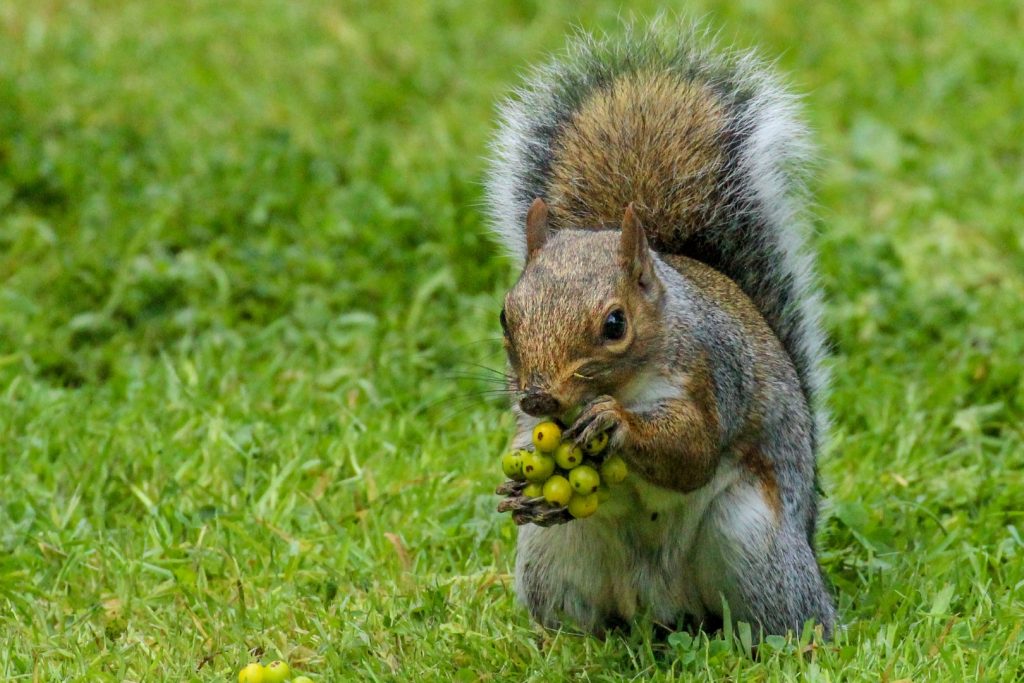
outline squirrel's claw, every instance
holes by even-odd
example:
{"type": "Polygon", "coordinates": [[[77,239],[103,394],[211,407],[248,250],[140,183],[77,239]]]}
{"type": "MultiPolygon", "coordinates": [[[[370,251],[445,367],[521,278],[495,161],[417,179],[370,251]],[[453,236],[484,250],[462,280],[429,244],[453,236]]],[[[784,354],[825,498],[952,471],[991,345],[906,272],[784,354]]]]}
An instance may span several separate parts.
{"type": "Polygon", "coordinates": [[[526,482],[513,480],[509,479],[499,485],[495,492],[496,494],[504,496],[520,496],[526,485],[526,482]]]}
{"type": "MultiPolygon", "coordinates": [[[[564,434],[564,438],[572,440],[581,447],[593,438],[605,432],[609,433],[612,440],[621,440],[621,430],[624,422],[623,409],[616,399],[610,396],[600,396],[587,405],[575,421],[564,434]]],[[[605,453],[612,449],[606,448],[605,453]]]]}
{"type": "Polygon", "coordinates": [[[509,512],[518,513],[526,507],[525,501],[530,500],[522,496],[510,496],[501,501],[498,505],[497,510],[500,513],[509,512]]]}
{"type": "Polygon", "coordinates": [[[511,512],[513,521],[518,525],[530,523],[545,527],[568,522],[573,519],[565,507],[554,507],[541,497],[528,497],[521,494],[527,483],[510,480],[503,483],[497,488],[496,493],[506,496],[498,505],[497,509],[500,513],[511,512]]]}

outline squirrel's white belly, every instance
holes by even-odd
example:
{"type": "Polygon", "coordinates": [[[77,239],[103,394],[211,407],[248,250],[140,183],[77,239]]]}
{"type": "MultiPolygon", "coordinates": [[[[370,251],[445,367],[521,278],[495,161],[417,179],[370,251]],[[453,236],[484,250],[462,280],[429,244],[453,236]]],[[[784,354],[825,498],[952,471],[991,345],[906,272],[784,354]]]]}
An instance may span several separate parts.
{"type": "MultiPolygon", "coordinates": [[[[638,609],[649,610],[654,618],[670,623],[684,613],[703,618],[707,606],[701,594],[712,592],[699,585],[697,569],[702,561],[697,547],[699,534],[711,505],[722,493],[739,482],[740,472],[731,461],[723,460],[716,475],[702,488],[686,494],[652,485],[634,475],[599,509],[595,524],[610,523],[617,527],[618,533],[613,543],[626,560],[627,571],[619,575],[610,575],[602,579],[612,583],[619,613],[630,619],[638,609]]],[[[716,594],[713,598],[717,608],[719,599],[716,594]]]]}

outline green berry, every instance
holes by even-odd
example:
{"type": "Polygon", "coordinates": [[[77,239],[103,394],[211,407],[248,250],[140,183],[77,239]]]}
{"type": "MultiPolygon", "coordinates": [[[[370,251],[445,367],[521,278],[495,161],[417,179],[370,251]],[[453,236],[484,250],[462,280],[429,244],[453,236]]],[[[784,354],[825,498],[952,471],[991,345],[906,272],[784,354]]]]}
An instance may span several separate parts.
{"type": "Polygon", "coordinates": [[[547,421],[539,424],[534,428],[532,437],[535,448],[540,452],[549,453],[553,452],[559,445],[561,438],[561,429],[555,422],[547,421]]]}
{"type": "Polygon", "coordinates": [[[553,475],[543,484],[543,493],[544,497],[548,502],[560,506],[567,505],[572,495],[572,487],[568,480],[564,476],[558,475],[553,475]]]}
{"type": "Polygon", "coordinates": [[[584,444],[584,449],[588,455],[597,455],[607,446],[609,439],[607,432],[603,432],[591,438],[584,444]]]}
{"type": "Polygon", "coordinates": [[[599,487],[596,495],[600,503],[603,503],[609,499],[611,495],[611,490],[606,483],[602,482],[599,487]]]}
{"type": "Polygon", "coordinates": [[[523,451],[516,450],[504,454],[501,459],[502,470],[505,475],[511,479],[520,480],[524,479],[523,472],[523,468],[522,455],[523,451]]]}
{"type": "Polygon", "coordinates": [[[282,683],[288,679],[290,675],[290,669],[287,663],[280,660],[275,660],[265,667],[263,683],[282,683]]]}
{"type": "Polygon", "coordinates": [[[583,454],[581,448],[570,442],[563,442],[557,448],[554,454],[555,461],[558,466],[565,470],[570,470],[580,465],[583,460],[583,454]]]}
{"type": "Polygon", "coordinates": [[[622,482],[628,474],[628,466],[622,457],[618,455],[612,455],[605,460],[600,469],[600,473],[603,480],[610,484],[617,484],[622,482]]]}
{"type": "Polygon", "coordinates": [[[577,494],[586,495],[596,493],[601,483],[600,477],[597,471],[592,467],[588,465],[583,465],[572,470],[569,474],[569,480],[573,489],[577,494]]]}
{"type": "Polygon", "coordinates": [[[238,677],[239,683],[264,683],[265,679],[265,669],[259,662],[255,662],[249,664],[240,671],[238,677]]]}
{"type": "Polygon", "coordinates": [[[578,405],[559,415],[565,424],[573,424],[582,413],[583,409],[583,405],[578,405]]]}
{"type": "Polygon", "coordinates": [[[527,485],[523,490],[523,496],[530,498],[535,498],[543,496],[543,488],[542,484],[538,482],[534,482],[527,485]]]}
{"type": "Polygon", "coordinates": [[[568,511],[573,517],[578,519],[591,516],[597,510],[599,503],[597,494],[584,495],[574,494],[568,504],[568,511]]]}
{"type": "Polygon", "coordinates": [[[313,683],[312,679],[305,676],[299,676],[292,679],[292,683],[313,683]]]}
{"type": "Polygon", "coordinates": [[[555,468],[555,463],[554,458],[543,453],[536,452],[530,453],[523,457],[523,474],[526,480],[532,482],[543,482],[549,478],[553,473],[555,468]]]}

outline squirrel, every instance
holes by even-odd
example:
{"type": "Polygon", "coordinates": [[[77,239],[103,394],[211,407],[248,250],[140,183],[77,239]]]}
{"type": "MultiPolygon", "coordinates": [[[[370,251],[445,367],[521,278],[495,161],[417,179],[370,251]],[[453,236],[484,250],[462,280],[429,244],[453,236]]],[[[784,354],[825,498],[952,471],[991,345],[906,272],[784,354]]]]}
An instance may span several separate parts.
{"type": "Polygon", "coordinates": [[[816,455],[827,426],[819,295],[806,246],[806,163],[810,148],[796,98],[783,88],[773,70],[754,54],[720,50],[694,27],[670,31],[657,24],[628,28],[620,39],[578,34],[561,57],[535,70],[501,107],[486,193],[493,232],[524,268],[504,300],[500,317],[517,422],[513,447],[528,447],[532,428],[543,418],[558,418],[568,427],[564,436],[581,444],[604,431],[629,466],[630,475],[592,517],[554,525],[519,496],[515,518],[519,525],[514,578],[515,591],[537,623],[549,628],[571,625],[596,635],[644,614],[669,627],[718,624],[726,616],[749,623],[763,635],[797,632],[811,619],[830,638],[837,614],[816,558],[814,539],[819,494],[816,455]]]}

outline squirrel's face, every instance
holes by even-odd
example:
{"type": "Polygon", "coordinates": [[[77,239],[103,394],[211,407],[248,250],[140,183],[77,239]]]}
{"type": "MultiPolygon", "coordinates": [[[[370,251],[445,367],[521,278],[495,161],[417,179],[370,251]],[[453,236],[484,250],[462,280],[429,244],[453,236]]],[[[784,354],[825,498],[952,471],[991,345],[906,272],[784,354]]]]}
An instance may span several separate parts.
{"type": "Polygon", "coordinates": [[[612,394],[630,382],[645,365],[659,339],[663,290],[654,273],[653,258],[641,229],[629,211],[622,230],[561,230],[548,237],[545,222],[543,233],[528,225],[528,260],[520,278],[506,296],[501,316],[505,345],[521,410],[533,416],[559,416],[601,394],[612,394]]]}

